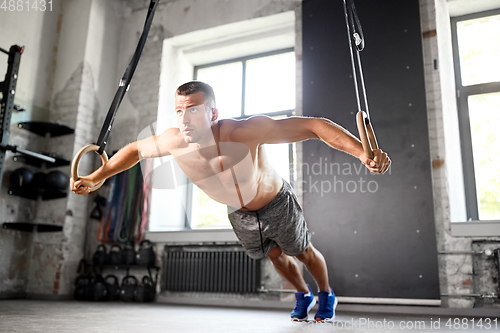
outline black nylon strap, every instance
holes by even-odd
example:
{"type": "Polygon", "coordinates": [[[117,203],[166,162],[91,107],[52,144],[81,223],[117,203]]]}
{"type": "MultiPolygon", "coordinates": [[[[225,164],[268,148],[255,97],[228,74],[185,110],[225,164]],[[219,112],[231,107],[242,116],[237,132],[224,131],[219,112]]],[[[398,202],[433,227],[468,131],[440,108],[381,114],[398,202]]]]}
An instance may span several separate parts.
{"type": "Polygon", "coordinates": [[[360,21],[357,14],[354,3],[354,0],[343,0],[345,17],[349,42],[349,45],[355,90],[357,103],[358,107],[358,111],[364,110],[367,114],[368,118],[370,117],[366,90],[361,62],[360,53],[365,48],[365,40],[360,21]],[[362,91],[361,93],[358,84],[358,77],[361,84],[362,91]],[[362,98],[363,96],[364,109],[361,104],[362,98]],[[355,52],[356,58],[354,55],[355,52]]]}
{"type": "Polygon", "coordinates": [[[120,84],[110,107],[103,125],[100,132],[97,142],[99,149],[97,153],[101,155],[105,149],[107,142],[116,113],[129,86],[132,78],[137,66],[143,50],[153,19],[156,8],[160,0],[151,0],[148,11],[143,31],[133,56],[120,82],[120,84]]]}

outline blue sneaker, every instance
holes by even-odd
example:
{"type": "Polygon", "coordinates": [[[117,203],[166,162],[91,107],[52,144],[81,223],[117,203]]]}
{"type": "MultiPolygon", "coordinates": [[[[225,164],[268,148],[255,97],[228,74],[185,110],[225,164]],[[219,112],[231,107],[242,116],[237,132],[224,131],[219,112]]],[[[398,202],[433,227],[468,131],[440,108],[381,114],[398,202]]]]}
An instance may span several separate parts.
{"type": "Polygon", "coordinates": [[[308,313],[312,307],[316,304],[316,300],[308,284],[309,292],[309,296],[306,296],[304,292],[295,292],[296,302],[295,307],[291,313],[291,321],[307,321],[308,317],[308,313]]]}
{"type": "Polygon", "coordinates": [[[334,321],[335,315],[335,310],[337,306],[338,301],[330,286],[331,294],[326,291],[322,291],[318,292],[318,302],[319,304],[317,313],[315,315],[315,320],[318,322],[330,322],[334,321]]]}

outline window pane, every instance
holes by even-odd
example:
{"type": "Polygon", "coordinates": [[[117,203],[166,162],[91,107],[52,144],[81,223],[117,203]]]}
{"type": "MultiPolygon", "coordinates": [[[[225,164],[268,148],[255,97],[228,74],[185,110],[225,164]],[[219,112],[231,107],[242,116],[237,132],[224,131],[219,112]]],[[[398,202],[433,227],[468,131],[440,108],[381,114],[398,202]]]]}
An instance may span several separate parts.
{"type": "Polygon", "coordinates": [[[290,180],[290,173],[289,150],[289,143],[284,143],[282,144],[269,144],[265,145],[265,149],[268,160],[271,165],[282,178],[289,182],[290,180]]]}
{"type": "Polygon", "coordinates": [[[197,187],[193,185],[193,200],[191,216],[192,216],[190,223],[192,229],[198,229],[205,228],[209,229],[222,228],[230,228],[231,226],[227,214],[227,206],[211,199],[197,187]]]}
{"type": "Polygon", "coordinates": [[[197,74],[197,79],[211,85],[215,93],[217,109],[219,110],[219,119],[232,118],[241,116],[242,92],[242,62],[237,62],[216,66],[198,69],[197,74]]]}
{"type": "Polygon", "coordinates": [[[245,100],[245,115],[253,115],[261,113],[266,113],[295,109],[295,52],[286,53],[249,60],[246,63],[245,100]]]}
{"type": "Polygon", "coordinates": [[[500,220],[500,133],[497,126],[500,122],[500,93],[493,93],[491,94],[473,95],[468,98],[469,111],[472,141],[477,195],[480,220],[500,220]]]}
{"type": "Polygon", "coordinates": [[[463,86],[500,81],[500,15],[486,17],[464,21],[457,23],[458,41],[462,81],[463,86]]]}

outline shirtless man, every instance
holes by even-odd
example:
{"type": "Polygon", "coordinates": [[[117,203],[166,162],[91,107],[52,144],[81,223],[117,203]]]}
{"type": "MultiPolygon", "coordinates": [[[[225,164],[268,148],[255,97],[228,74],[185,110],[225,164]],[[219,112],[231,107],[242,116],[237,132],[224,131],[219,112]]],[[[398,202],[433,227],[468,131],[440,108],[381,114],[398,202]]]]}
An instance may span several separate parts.
{"type": "Polygon", "coordinates": [[[169,128],[161,134],[131,143],[120,150],[104,165],[90,175],[71,183],[71,189],[78,194],[88,194],[90,188],[99,182],[133,166],[142,159],[172,155],[187,177],[211,198],[228,206],[229,218],[236,235],[250,257],[258,259],[268,256],[274,265],[275,269],[296,288],[296,305],[291,314],[292,321],[307,320],[309,310],[317,303],[310,288],[305,282],[293,257],[304,263],[318,285],[319,308],[315,316],[315,321],[331,321],[335,316],[336,299],[328,280],[327,266],[323,256],[310,242],[311,234],[308,230],[301,208],[291,186],[279,176],[268,162],[263,145],[304,141],[308,139],[320,139],[333,148],[346,152],[358,158],[373,173],[382,174],[387,170],[391,162],[386,153],[375,149],[373,161],[365,156],[360,141],[344,129],[327,119],[295,117],[277,120],[264,116],[256,116],[243,120],[219,120],[213,89],[203,82],[195,81],[181,85],[176,91],[175,104],[178,128],[169,128]]]}

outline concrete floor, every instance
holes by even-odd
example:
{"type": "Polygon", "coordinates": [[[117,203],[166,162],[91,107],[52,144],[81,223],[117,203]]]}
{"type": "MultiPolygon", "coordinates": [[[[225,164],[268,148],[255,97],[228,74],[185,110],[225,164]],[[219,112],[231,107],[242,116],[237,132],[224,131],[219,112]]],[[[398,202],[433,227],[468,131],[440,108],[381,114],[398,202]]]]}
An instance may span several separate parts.
{"type": "MultiPolygon", "coordinates": [[[[263,310],[179,305],[123,303],[96,303],[68,301],[1,300],[0,305],[0,332],[56,333],[61,332],[117,332],[151,333],[155,332],[194,333],[216,332],[220,333],[291,332],[333,332],[337,331],[358,332],[437,332],[472,331],[472,323],[478,323],[479,318],[465,318],[466,325],[462,322],[463,327],[467,330],[446,327],[447,317],[441,317],[438,325],[438,317],[429,315],[421,316],[377,314],[351,314],[342,312],[337,314],[337,320],[334,324],[294,323],[289,320],[289,311],[277,310],[263,310]],[[405,325],[406,329],[400,328],[400,325],[405,325]]],[[[500,331],[500,323],[498,319],[496,330],[493,321],[490,329],[476,327],[475,331],[500,331]]],[[[312,319],[315,312],[314,308],[308,316],[312,319]]]]}

